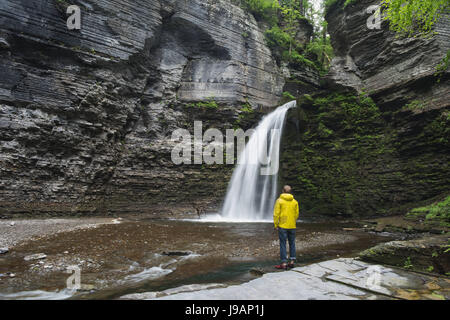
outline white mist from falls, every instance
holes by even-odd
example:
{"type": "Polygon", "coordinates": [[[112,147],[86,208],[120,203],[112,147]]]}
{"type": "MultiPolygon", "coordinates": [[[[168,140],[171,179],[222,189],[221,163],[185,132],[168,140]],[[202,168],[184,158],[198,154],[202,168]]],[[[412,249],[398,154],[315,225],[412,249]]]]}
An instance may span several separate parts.
{"type": "Polygon", "coordinates": [[[255,129],[240,157],[229,184],[227,193],[221,213],[220,220],[234,222],[248,222],[271,221],[273,212],[273,207],[278,194],[278,182],[279,160],[281,139],[286,116],[288,110],[296,106],[296,101],[292,101],[278,108],[263,118],[255,129]]]}

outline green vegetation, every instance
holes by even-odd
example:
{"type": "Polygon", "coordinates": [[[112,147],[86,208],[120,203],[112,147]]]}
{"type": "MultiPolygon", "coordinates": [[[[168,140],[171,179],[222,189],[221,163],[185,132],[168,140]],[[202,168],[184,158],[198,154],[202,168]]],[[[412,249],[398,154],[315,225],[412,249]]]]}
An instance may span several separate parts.
{"type": "Polygon", "coordinates": [[[428,35],[432,31],[435,24],[443,12],[450,7],[450,0],[383,0],[382,6],[385,17],[389,22],[391,30],[407,36],[417,35],[428,35]]]}
{"type": "Polygon", "coordinates": [[[218,109],[219,107],[216,101],[215,101],[213,97],[209,98],[205,101],[201,101],[196,103],[192,103],[187,106],[194,108],[209,109],[218,109]]]}
{"type": "Polygon", "coordinates": [[[436,68],[435,76],[437,77],[437,82],[439,83],[441,80],[443,74],[448,70],[450,63],[450,50],[448,50],[446,54],[442,60],[438,65],[436,68]]]}
{"type": "Polygon", "coordinates": [[[450,245],[447,245],[443,247],[447,249],[443,252],[445,253],[450,253],[450,245]]]}
{"type": "Polygon", "coordinates": [[[431,295],[437,299],[442,300],[446,300],[445,296],[439,294],[435,292],[432,292],[431,295]]]}
{"type": "Polygon", "coordinates": [[[257,114],[248,101],[246,103],[242,105],[240,109],[236,120],[235,120],[233,128],[236,130],[242,127],[248,119],[249,120],[254,121],[254,119],[257,115],[257,114]]]}
{"type": "Polygon", "coordinates": [[[449,139],[450,135],[450,112],[443,112],[433,120],[433,121],[426,125],[422,134],[428,137],[430,142],[433,143],[439,144],[443,146],[448,148],[449,139]]]}
{"type": "Polygon", "coordinates": [[[407,258],[404,263],[403,268],[408,269],[410,269],[414,267],[411,260],[411,257],[407,257],[407,258]]]}
{"type": "Polygon", "coordinates": [[[283,100],[290,101],[297,99],[291,94],[292,93],[287,92],[283,92],[283,100]]]}
{"type": "Polygon", "coordinates": [[[318,128],[318,132],[319,136],[325,138],[333,134],[333,131],[328,128],[321,122],[320,121],[318,128]]]}
{"type": "Polygon", "coordinates": [[[278,18],[277,14],[279,7],[279,3],[275,0],[244,0],[244,7],[258,20],[263,20],[268,22],[272,25],[278,23],[278,18]]]}
{"type": "Polygon", "coordinates": [[[280,48],[281,50],[285,50],[289,49],[289,48],[293,42],[293,40],[291,36],[280,28],[280,27],[276,25],[266,31],[265,34],[267,43],[269,47],[269,48],[274,49],[280,48]]]}
{"type": "Polygon", "coordinates": [[[329,65],[333,56],[333,52],[327,32],[327,27],[325,22],[321,13],[315,11],[314,8],[309,0],[243,0],[242,4],[245,9],[254,15],[256,20],[268,23],[269,27],[265,32],[266,41],[278,63],[284,62],[288,63],[293,67],[300,67],[305,66],[316,69],[323,75],[328,71],[329,65]],[[310,43],[302,43],[296,39],[297,33],[302,23],[310,24],[313,28],[313,36],[310,43]]]}
{"type": "MultiPolygon", "coordinates": [[[[421,36],[426,36],[431,33],[435,24],[441,16],[450,6],[450,0],[383,0],[381,3],[384,19],[388,20],[390,28],[401,35],[408,36],[418,35],[421,36]]],[[[336,5],[341,8],[345,8],[352,4],[356,3],[359,0],[325,0],[324,2],[325,12],[327,12],[336,5]]]]}
{"type": "Polygon", "coordinates": [[[248,101],[243,105],[242,105],[241,109],[240,109],[242,113],[244,113],[249,114],[254,113],[254,109],[252,107],[249,103],[248,101]]]}
{"type": "Polygon", "coordinates": [[[302,211],[311,214],[325,214],[329,213],[358,214],[362,206],[373,206],[377,201],[375,196],[373,204],[362,203],[361,194],[374,194],[374,182],[368,180],[365,176],[365,170],[369,170],[380,157],[389,157],[394,151],[392,145],[393,135],[383,129],[386,125],[379,109],[371,98],[363,94],[359,95],[335,92],[331,94],[304,95],[299,101],[299,107],[295,110],[298,114],[300,133],[287,131],[285,141],[289,141],[283,148],[280,161],[285,164],[282,174],[282,178],[287,184],[292,185],[298,197],[303,200],[302,211]]]}
{"type": "Polygon", "coordinates": [[[416,111],[417,110],[423,110],[426,108],[427,104],[422,101],[418,100],[415,100],[411,102],[403,107],[404,110],[416,111]]]}
{"type": "Polygon", "coordinates": [[[434,203],[428,206],[416,208],[407,213],[406,217],[409,218],[420,219],[424,219],[426,223],[437,223],[441,225],[441,226],[450,227],[450,196],[440,202],[434,203]]]}

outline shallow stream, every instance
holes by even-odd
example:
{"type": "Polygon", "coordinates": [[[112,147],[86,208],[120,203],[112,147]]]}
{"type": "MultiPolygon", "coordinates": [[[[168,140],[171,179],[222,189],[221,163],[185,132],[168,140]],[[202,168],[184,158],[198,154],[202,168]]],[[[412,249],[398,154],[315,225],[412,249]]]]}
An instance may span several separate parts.
{"type": "MultiPolygon", "coordinates": [[[[245,282],[260,276],[261,272],[277,272],[273,267],[278,261],[279,250],[277,236],[273,229],[272,223],[231,223],[184,221],[129,218],[124,220],[119,224],[102,225],[95,228],[77,230],[57,234],[19,244],[7,254],[0,256],[0,299],[60,299],[65,298],[88,299],[115,299],[127,294],[154,291],[159,291],[190,284],[206,284],[210,283],[233,284],[245,282]],[[81,281],[84,291],[73,291],[66,289],[67,278],[71,275],[66,272],[67,266],[78,266],[81,270],[81,281]],[[44,253],[46,258],[34,261],[25,261],[24,257],[37,253],[44,253]],[[6,276],[13,273],[14,277],[6,276]]],[[[303,265],[339,257],[351,257],[363,250],[381,242],[392,240],[392,236],[369,233],[355,229],[347,230],[357,225],[353,223],[327,222],[303,222],[298,223],[297,238],[297,265],[303,265]]]]}

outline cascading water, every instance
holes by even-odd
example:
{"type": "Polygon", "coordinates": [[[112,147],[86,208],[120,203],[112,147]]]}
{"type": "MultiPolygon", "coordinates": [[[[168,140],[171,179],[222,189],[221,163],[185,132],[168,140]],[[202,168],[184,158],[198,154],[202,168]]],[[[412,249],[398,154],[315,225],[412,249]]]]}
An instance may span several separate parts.
{"type": "Polygon", "coordinates": [[[272,211],[277,195],[278,190],[277,186],[281,137],[287,112],[291,108],[296,106],[296,101],[292,101],[278,108],[274,111],[264,117],[258,125],[242,153],[240,159],[229,184],[227,193],[221,214],[221,218],[226,221],[261,221],[270,220],[272,216],[272,211]]]}

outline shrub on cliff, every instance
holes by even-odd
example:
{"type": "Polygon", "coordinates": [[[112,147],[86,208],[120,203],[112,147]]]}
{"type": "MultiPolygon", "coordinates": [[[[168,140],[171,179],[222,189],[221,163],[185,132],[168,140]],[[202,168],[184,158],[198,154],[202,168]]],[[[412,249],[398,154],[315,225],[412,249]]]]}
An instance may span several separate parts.
{"type": "Polygon", "coordinates": [[[278,21],[278,15],[279,4],[277,0],[245,0],[244,3],[245,8],[251,13],[252,13],[255,18],[260,21],[263,20],[269,22],[270,25],[275,25],[278,21]]]}
{"type": "Polygon", "coordinates": [[[432,31],[435,24],[441,16],[443,12],[450,8],[450,0],[383,0],[382,4],[386,18],[389,21],[391,29],[401,34],[410,35],[416,34],[427,35],[432,31]]]}

